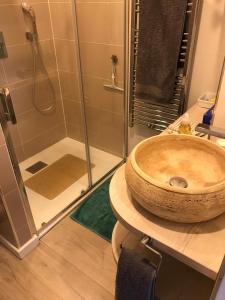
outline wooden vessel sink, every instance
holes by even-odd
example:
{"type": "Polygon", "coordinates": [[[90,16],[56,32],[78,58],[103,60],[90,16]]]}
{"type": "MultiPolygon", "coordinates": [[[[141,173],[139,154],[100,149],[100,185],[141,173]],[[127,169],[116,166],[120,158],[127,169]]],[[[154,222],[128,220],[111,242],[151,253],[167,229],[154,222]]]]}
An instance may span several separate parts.
{"type": "Polygon", "coordinates": [[[186,135],[160,135],[143,141],[136,146],[128,159],[126,166],[126,180],[130,191],[133,197],[139,204],[152,213],[158,216],[172,221],[188,223],[207,221],[225,212],[225,153],[224,149],[207,140],[198,137],[186,135]]]}

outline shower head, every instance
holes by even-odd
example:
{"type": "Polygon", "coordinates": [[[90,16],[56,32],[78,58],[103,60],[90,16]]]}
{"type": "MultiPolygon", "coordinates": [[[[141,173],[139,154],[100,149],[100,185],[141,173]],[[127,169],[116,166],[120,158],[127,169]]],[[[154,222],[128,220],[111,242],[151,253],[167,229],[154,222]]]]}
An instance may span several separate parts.
{"type": "Polygon", "coordinates": [[[32,6],[25,2],[22,2],[22,9],[25,14],[29,16],[34,20],[35,20],[35,14],[33,9],[32,6]]]}

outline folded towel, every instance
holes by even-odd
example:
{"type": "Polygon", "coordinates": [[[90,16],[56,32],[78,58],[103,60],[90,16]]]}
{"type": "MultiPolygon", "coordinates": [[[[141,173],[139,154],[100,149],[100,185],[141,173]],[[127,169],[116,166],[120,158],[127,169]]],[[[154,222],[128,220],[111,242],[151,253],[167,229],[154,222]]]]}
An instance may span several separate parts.
{"type": "Polygon", "coordinates": [[[116,300],[155,300],[155,291],[156,271],[155,267],[145,258],[137,254],[133,251],[128,249],[123,248],[121,254],[119,258],[117,274],[116,279],[116,300]]]}
{"type": "Polygon", "coordinates": [[[137,64],[136,93],[136,98],[146,99],[151,101],[168,102],[172,99],[175,80],[183,30],[184,27],[185,15],[187,4],[187,0],[141,0],[140,3],[139,40],[137,64]]]}

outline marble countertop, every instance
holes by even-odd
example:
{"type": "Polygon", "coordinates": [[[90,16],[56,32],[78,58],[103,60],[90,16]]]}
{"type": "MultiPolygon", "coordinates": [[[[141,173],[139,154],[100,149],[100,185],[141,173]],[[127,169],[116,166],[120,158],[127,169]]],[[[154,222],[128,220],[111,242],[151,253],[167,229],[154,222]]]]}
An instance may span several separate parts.
{"type": "MultiPolygon", "coordinates": [[[[224,214],[217,218],[207,222],[192,224],[182,224],[164,220],[146,211],[135,202],[133,200],[127,187],[125,177],[125,167],[124,165],[117,170],[112,179],[110,186],[110,197],[112,207],[119,221],[129,229],[134,232],[141,233],[152,238],[153,246],[169,254],[207,276],[215,280],[218,273],[225,254],[225,216],[224,214]]],[[[191,121],[196,123],[201,122],[202,114],[206,110],[194,105],[189,111],[191,121]]]]}

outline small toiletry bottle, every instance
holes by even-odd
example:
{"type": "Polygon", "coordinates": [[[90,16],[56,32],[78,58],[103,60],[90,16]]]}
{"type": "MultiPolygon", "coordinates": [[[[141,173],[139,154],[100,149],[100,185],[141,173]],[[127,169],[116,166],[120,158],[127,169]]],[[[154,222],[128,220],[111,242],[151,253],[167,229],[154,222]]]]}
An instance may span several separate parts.
{"type": "Polygon", "coordinates": [[[189,134],[193,133],[191,131],[191,127],[189,115],[188,113],[185,113],[180,123],[179,128],[178,130],[179,134],[189,134]]]}
{"type": "Polygon", "coordinates": [[[202,123],[205,124],[210,125],[211,123],[211,121],[213,117],[214,109],[215,105],[214,105],[204,114],[202,123]]]}

